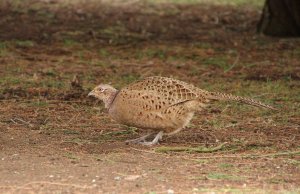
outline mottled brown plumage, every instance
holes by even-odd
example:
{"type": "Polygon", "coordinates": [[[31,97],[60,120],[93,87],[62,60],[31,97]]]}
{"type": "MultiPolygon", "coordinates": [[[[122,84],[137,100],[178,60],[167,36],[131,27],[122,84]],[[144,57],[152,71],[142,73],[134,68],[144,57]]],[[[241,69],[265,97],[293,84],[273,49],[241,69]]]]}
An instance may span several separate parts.
{"type": "MultiPolygon", "coordinates": [[[[255,106],[273,109],[275,109],[270,106],[254,100],[247,98],[214,92],[209,92],[198,88],[190,84],[175,79],[155,76],[156,77],[149,77],[131,84],[118,91],[111,86],[107,85],[99,85],[89,94],[103,100],[110,116],[119,123],[144,129],[150,129],[160,131],[159,135],[151,142],[144,142],[144,144],[149,145],[157,143],[163,133],[173,134],[184,128],[190,121],[196,111],[200,111],[211,100],[230,100],[237,101],[255,106]]],[[[145,140],[145,136],[136,140],[138,142],[145,140]]]]}

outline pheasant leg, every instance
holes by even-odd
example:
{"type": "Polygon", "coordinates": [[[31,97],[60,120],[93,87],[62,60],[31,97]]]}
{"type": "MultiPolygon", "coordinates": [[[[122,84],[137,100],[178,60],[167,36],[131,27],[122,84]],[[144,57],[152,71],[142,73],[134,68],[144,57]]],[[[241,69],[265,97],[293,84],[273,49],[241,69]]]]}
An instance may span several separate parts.
{"type": "Polygon", "coordinates": [[[151,133],[149,134],[148,134],[144,136],[134,139],[125,141],[125,143],[138,143],[146,141],[146,139],[154,134],[155,133],[151,133]]]}
{"type": "Polygon", "coordinates": [[[159,141],[160,140],[161,140],[163,135],[163,131],[160,131],[155,137],[152,141],[146,142],[148,141],[138,142],[143,145],[150,146],[157,144],[159,141]]]}
{"type": "Polygon", "coordinates": [[[161,140],[163,135],[163,131],[161,131],[157,134],[156,135],[152,141],[146,141],[146,139],[154,134],[155,133],[151,133],[141,137],[131,140],[127,140],[126,143],[133,143],[140,144],[148,146],[154,145],[158,143],[159,141],[160,140],[161,140]]]}

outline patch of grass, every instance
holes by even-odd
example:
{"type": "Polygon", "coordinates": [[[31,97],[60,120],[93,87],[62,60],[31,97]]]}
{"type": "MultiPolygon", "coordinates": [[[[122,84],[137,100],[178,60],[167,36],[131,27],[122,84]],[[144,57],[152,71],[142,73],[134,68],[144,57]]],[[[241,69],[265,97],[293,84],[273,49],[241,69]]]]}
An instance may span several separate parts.
{"type": "Polygon", "coordinates": [[[220,68],[225,72],[229,71],[232,67],[232,65],[228,63],[227,59],[224,57],[214,57],[210,58],[204,59],[203,64],[206,65],[211,65],[216,66],[220,68]]]}
{"type": "Polygon", "coordinates": [[[108,49],[101,48],[98,53],[100,53],[98,54],[102,57],[106,57],[105,58],[109,56],[110,55],[108,51],[106,50],[108,49]]]}
{"type": "Polygon", "coordinates": [[[213,48],[212,47],[211,43],[207,42],[196,42],[192,44],[194,45],[192,46],[198,47],[196,48],[207,49],[213,48]]]}
{"type": "MultiPolygon", "coordinates": [[[[66,143],[73,143],[79,145],[87,144],[92,143],[88,140],[86,140],[79,138],[74,138],[64,141],[66,143]]],[[[63,131],[64,133],[64,130],[63,131]]]]}
{"type": "Polygon", "coordinates": [[[275,178],[277,177],[274,177],[267,180],[267,182],[274,184],[278,184],[287,183],[288,181],[283,178],[279,177],[275,178]]]}
{"type": "Polygon", "coordinates": [[[93,158],[97,161],[103,161],[104,160],[103,156],[94,154],[92,157],[93,158]]]}
{"type": "Polygon", "coordinates": [[[50,68],[46,68],[48,69],[44,69],[42,70],[43,74],[43,75],[50,76],[56,76],[57,74],[57,73],[54,69],[50,68]]]}
{"type": "Polygon", "coordinates": [[[239,82],[229,83],[225,87],[224,83],[220,83],[217,81],[213,84],[208,85],[209,90],[220,91],[225,91],[223,92],[229,91],[226,93],[231,93],[235,95],[243,96],[260,100],[266,103],[271,103],[271,105],[274,100],[281,100],[288,101],[300,99],[299,95],[295,94],[299,91],[295,90],[291,90],[289,86],[289,83],[293,83],[293,81],[280,80],[263,82],[244,80],[243,82],[239,82]],[[216,88],[213,86],[217,86],[216,88]]]}
{"type": "Polygon", "coordinates": [[[96,67],[97,66],[104,68],[107,68],[109,66],[108,63],[107,63],[103,61],[97,61],[93,63],[96,67]]]}
{"type": "Polygon", "coordinates": [[[78,44],[75,40],[71,39],[64,39],[63,41],[64,45],[68,47],[73,46],[77,44],[78,44]]]}
{"type": "Polygon", "coordinates": [[[127,127],[127,129],[125,130],[115,131],[109,132],[102,134],[98,137],[94,139],[95,141],[99,142],[99,141],[101,142],[105,140],[113,140],[111,139],[117,140],[115,139],[123,140],[126,136],[127,135],[132,134],[136,134],[137,128],[131,127],[127,127]]]}
{"type": "Polygon", "coordinates": [[[45,101],[33,101],[35,102],[31,102],[30,105],[36,107],[45,107],[49,105],[49,103],[45,101]]]}
{"type": "Polygon", "coordinates": [[[206,176],[208,179],[215,180],[243,180],[243,178],[239,176],[230,175],[221,173],[211,173],[206,176]]]}
{"type": "Polygon", "coordinates": [[[300,59],[300,47],[297,48],[292,51],[292,56],[294,56],[300,59]]]}
{"type": "Polygon", "coordinates": [[[156,194],[156,192],[152,191],[148,191],[150,192],[146,192],[146,194],[156,194]]]}
{"type": "Polygon", "coordinates": [[[101,36],[107,37],[109,44],[112,45],[126,43],[131,40],[132,41],[134,41],[134,34],[131,34],[125,26],[120,22],[117,23],[119,24],[112,26],[108,27],[104,29],[101,31],[99,32],[103,35],[101,36]]]}
{"type": "Polygon", "coordinates": [[[162,174],[163,173],[162,169],[156,168],[149,168],[148,171],[152,173],[158,174],[162,174]]]}
{"type": "Polygon", "coordinates": [[[187,46],[188,45],[181,46],[183,45],[177,46],[169,47],[165,45],[158,45],[155,47],[151,46],[137,50],[131,51],[135,54],[132,55],[137,59],[158,59],[164,61],[175,63],[185,63],[189,61],[197,61],[201,60],[207,56],[207,49],[199,48],[197,46],[193,45],[187,46]]]}
{"type": "Polygon", "coordinates": [[[0,56],[5,56],[7,52],[7,44],[4,42],[0,42],[0,56]]]}
{"type": "Polygon", "coordinates": [[[56,88],[60,89],[61,88],[65,88],[68,84],[65,83],[59,80],[51,79],[47,79],[49,80],[44,80],[38,83],[35,82],[34,84],[37,86],[43,87],[46,88],[46,87],[51,88],[56,88]]]}
{"type": "MultiPolygon", "coordinates": [[[[300,161],[293,159],[288,159],[287,162],[289,164],[291,164],[299,167],[300,169],[300,161]]],[[[299,147],[299,149],[300,149],[300,148],[299,147]]]]}
{"type": "Polygon", "coordinates": [[[78,131],[66,129],[62,131],[64,132],[63,133],[67,135],[77,135],[81,133],[78,131]]]}
{"type": "Polygon", "coordinates": [[[200,159],[196,159],[195,161],[200,164],[207,164],[211,161],[210,160],[200,159]]]}
{"type": "Polygon", "coordinates": [[[166,59],[167,57],[167,51],[165,49],[159,48],[147,48],[143,50],[141,50],[136,52],[135,57],[135,58],[139,59],[148,58],[146,59],[158,58],[162,60],[166,59]]]}
{"type": "Polygon", "coordinates": [[[115,26],[110,26],[104,29],[103,29],[102,33],[107,34],[105,35],[115,36],[119,36],[119,34],[124,34],[127,30],[125,26],[121,25],[113,25],[115,26]]]}
{"type": "Polygon", "coordinates": [[[125,84],[128,84],[139,79],[141,77],[139,75],[129,74],[125,74],[121,76],[121,80],[123,80],[121,82],[125,84]]]}
{"type": "Polygon", "coordinates": [[[234,167],[234,165],[232,164],[226,163],[222,163],[218,165],[220,168],[225,168],[225,169],[234,167]]]}
{"type": "Polygon", "coordinates": [[[300,189],[298,188],[297,188],[293,190],[284,190],[280,192],[283,194],[299,194],[300,193],[300,189]]]}
{"type": "Polygon", "coordinates": [[[74,154],[70,152],[68,152],[64,154],[64,158],[65,157],[69,159],[76,160],[77,160],[81,159],[74,154]]]}
{"type": "Polygon", "coordinates": [[[5,77],[0,77],[0,85],[11,85],[9,86],[13,85],[16,85],[21,83],[22,79],[18,77],[14,76],[7,76],[5,77]]]}
{"type": "Polygon", "coordinates": [[[64,88],[69,85],[69,83],[50,77],[49,78],[45,77],[44,78],[44,79],[38,81],[33,79],[32,76],[28,77],[29,76],[19,76],[7,75],[7,76],[0,78],[0,86],[5,87],[9,87],[9,88],[17,86],[22,88],[24,89],[34,87],[51,88],[55,88],[60,89],[64,88]]]}
{"type": "Polygon", "coordinates": [[[217,119],[212,119],[214,120],[207,120],[206,123],[215,129],[219,129],[223,128],[226,124],[225,125],[225,121],[217,119]]]}
{"type": "Polygon", "coordinates": [[[15,40],[16,47],[17,46],[26,48],[29,47],[33,47],[35,44],[36,43],[30,40],[15,40]]]}
{"type": "Polygon", "coordinates": [[[39,7],[34,8],[36,9],[38,16],[40,16],[42,18],[46,18],[47,20],[51,20],[50,21],[55,19],[55,14],[49,11],[45,10],[41,10],[41,8],[39,7]]]}
{"type": "Polygon", "coordinates": [[[162,60],[166,58],[167,56],[167,55],[166,51],[162,49],[157,49],[159,50],[148,50],[146,54],[148,57],[153,58],[158,58],[162,60]]]}

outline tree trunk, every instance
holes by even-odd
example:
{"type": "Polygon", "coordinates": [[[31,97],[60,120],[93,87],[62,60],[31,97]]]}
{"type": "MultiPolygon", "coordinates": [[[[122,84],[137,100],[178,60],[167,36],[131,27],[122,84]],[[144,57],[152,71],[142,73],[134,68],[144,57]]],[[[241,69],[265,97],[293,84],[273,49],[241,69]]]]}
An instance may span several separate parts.
{"type": "Polygon", "coordinates": [[[300,0],[266,0],[261,18],[258,24],[257,28],[258,32],[273,36],[290,37],[300,36],[300,0]]]}

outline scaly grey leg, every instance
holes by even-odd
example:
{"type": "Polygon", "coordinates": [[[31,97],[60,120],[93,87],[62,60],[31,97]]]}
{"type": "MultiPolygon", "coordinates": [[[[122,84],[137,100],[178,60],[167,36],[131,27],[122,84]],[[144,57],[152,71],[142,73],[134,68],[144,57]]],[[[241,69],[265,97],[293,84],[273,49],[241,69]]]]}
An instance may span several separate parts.
{"type": "Polygon", "coordinates": [[[143,145],[150,146],[157,144],[159,141],[160,140],[161,140],[163,135],[163,131],[160,131],[155,137],[152,141],[148,142],[146,141],[142,142],[138,142],[143,145]]]}
{"type": "Polygon", "coordinates": [[[146,137],[147,138],[154,134],[155,133],[152,133],[148,134],[144,136],[134,139],[125,141],[125,143],[140,143],[146,141],[146,137]]]}

